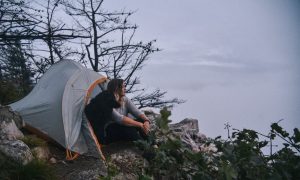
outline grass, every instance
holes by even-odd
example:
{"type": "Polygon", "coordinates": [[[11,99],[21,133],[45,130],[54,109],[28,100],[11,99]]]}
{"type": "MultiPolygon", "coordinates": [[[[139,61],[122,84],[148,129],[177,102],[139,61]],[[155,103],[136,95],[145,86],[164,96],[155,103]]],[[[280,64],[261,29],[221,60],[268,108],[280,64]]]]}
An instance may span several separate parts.
{"type": "Polygon", "coordinates": [[[29,163],[25,165],[23,165],[6,156],[1,152],[0,153],[0,179],[3,180],[52,180],[56,179],[55,174],[54,176],[54,171],[51,166],[49,166],[46,162],[35,159],[29,163]]]}
{"type": "Polygon", "coordinates": [[[34,135],[27,135],[20,139],[22,141],[27,145],[28,145],[30,149],[34,148],[35,147],[41,146],[42,147],[47,146],[47,142],[39,138],[34,135]]]}

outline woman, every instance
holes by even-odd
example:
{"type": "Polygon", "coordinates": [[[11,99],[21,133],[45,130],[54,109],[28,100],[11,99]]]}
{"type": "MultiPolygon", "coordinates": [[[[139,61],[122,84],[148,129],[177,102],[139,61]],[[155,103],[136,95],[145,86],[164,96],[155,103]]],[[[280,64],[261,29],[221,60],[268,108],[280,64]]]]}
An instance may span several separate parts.
{"type": "Polygon", "coordinates": [[[105,141],[107,143],[111,143],[117,141],[132,141],[137,140],[142,138],[146,139],[149,132],[150,126],[150,122],[148,118],[135,106],[129,98],[125,96],[125,85],[123,79],[113,79],[108,83],[107,90],[108,92],[113,93],[115,97],[117,102],[119,102],[120,106],[119,108],[114,108],[112,113],[112,117],[113,121],[108,124],[105,129],[106,134],[105,141]],[[129,118],[129,114],[133,115],[136,119],[129,118]]]}

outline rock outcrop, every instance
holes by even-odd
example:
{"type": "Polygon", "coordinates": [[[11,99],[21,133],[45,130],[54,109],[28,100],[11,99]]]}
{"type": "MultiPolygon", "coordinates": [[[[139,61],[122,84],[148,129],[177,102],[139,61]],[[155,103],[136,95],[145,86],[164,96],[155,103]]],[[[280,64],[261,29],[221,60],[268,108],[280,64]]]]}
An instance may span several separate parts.
{"type": "MultiPolygon", "coordinates": [[[[195,152],[203,151],[204,152],[209,153],[213,153],[217,151],[217,150],[213,144],[206,145],[204,142],[207,138],[205,135],[199,132],[198,119],[187,118],[175,124],[170,124],[169,127],[181,140],[185,145],[195,152]]],[[[151,129],[154,130],[156,127],[155,123],[155,119],[160,118],[160,114],[158,114],[152,111],[145,111],[145,113],[152,123],[152,125],[151,129]]]]}
{"type": "Polygon", "coordinates": [[[48,147],[46,146],[38,146],[31,149],[32,154],[36,157],[34,158],[37,158],[38,159],[47,161],[48,160],[51,158],[51,155],[48,147]]]}
{"type": "MultiPolygon", "coordinates": [[[[64,162],[64,155],[57,160],[50,155],[49,150],[39,147],[35,147],[31,151],[27,145],[18,139],[23,137],[23,133],[19,130],[23,125],[22,119],[17,114],[13,112],[7,107],[0,107],[0,150],[8,156],[23,164],[30,162],[33,158],[33,154],[38,158],[46,160],[52,159],[51,163],[65,171],[65,169],[69,168],[69,172],[67,174],[63,174],[62,178],[71,179],[85,179],[89,180],[98,179],[104,176],[111,176],[110,179],[137,179],[147,165],[147,160],[143,158],[143,154],[137,148],[133,143],[116,143],[103,147],[103,151],[108,160],[106,165],[98,158],[86,155],[84,155],[72,162],[64,162]],[[111,170],[115,171],[113,175],[111,170]],[[74,171],[70,171],[71,168],[74,171]]],[[[212,145],[207,146],[204,142],[208,138],[199,132],[198,119],[185,119],[179,123],[171,124],[169,126],[170,130],[183,141],[182,142],[189,148],[195,152],[203,151],[208,152],[215,152],[216,148],[212,145]]],[[[155,131],[155,119],[160,118],[160,115],[150,111],[145,112],[151,122],[151,129],[155,131]]]]}
{"type": "Polygon", "coordinates": [[[142,172],[144,167],[145,167],[146,160],[142,157],[142,152],[131,142],[122,142],[118,143],[115,143],[108,146],[103,149],[109,157],[110,157],[108,162],[109,168],[114,168],[116,172],[119,172],[111,179],[120,180],[122,179],[127,180],[138,179],[138,173],[142,172]]]}
{"type": "Polygon", "coordinates": [[[23,133],[18,129],[22,128],[24,123],[23,122],[20,116],[14,112],[8,107],[3,106],[1,107],[0,108],[0,139],[7,140],[13,140],[24,137],[23,133]]]}
{"type": "Polygon", "coordinates": [[[26,164],[30,162],[33,158],[33,156],[31,152],[29,147],[23,142],[18,139],[24,137],[23,133],[19,130],[23,125],[24,124],[20,116],[14,112],[8,107],[1,106],[0,109],[0,151],[4,153],[6,156],[10,157],[14,160],[23,164],[26,164]]]}
{"type": "Polygon", "coordinates": [[[0,151],[4,153],[6,156],[10,157],[14,160],[23,164],[24,165],[30,162],[33,158],[33,156],[31,152],[29,147],[23,142],[19,140],[0,140],[0,151]]]}

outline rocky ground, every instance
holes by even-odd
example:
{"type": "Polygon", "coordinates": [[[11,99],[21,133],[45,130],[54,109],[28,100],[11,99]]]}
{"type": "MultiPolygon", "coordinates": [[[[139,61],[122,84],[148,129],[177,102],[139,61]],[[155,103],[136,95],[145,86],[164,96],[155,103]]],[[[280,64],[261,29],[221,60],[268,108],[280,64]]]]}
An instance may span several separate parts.
{"type": "MultiPolygon", "coordinates": [[[[56,175],[58,179],[80,179],[84,180],[89,179],[99,179],[99,177],[104,177],[108,175],[107,167],[102,160],[97,157],[90,155],[80,155],[77,159],[70,161],[65,160],[65,150],[52,144],[49,144],[49,148],[52,156],[56,159],[56,162],[51,165],[54,169],[56,175]]],[[[119,179],[118,177],[122,177],[121,179],[137,179],[136,173],[132,173],[135,171],[142,171],[139,168],[143,166],[144,161],[139,150],[135,147],[133,143],[127,142],[122,142],[103,147],[103,152],[109,163],[115,165],[115,169],[116,173],[113,175],[117,175],[112,179],[119,179]]]]}
{"type": "Polygon", "coordinates": [[[66,161],[65,156],[66,158],[65,150],[56,146],[57,145],[49,144],[50,154],[54,157],[56,162],[52,163],[51,167],[52,166],[56,175],[58,179],[72,179],[72,177],[76,176],[79,172],[86,171],[103,167],[103,165],[100,161],[100,160],[94,157],[90,156],[79,156],[76,160],[70,161],[66,161]]]}
{"type": "MultiPolygon", "coordinates": [[[[24,140],[24,134],[18,129],[22,129],[23,123],[21,118],[16,113],[11,111],[8,107],[0,107],[0,151],[16,161],[23,164],[26,164],[34,158],[38,158],[46,161],[54,170],[57,179],[68,179],[85,180],[100,179],[100,177],[107,177],[113,179],[137,179],[142,172],[147,162],[142,156],[142,152],[138,150],[136,146],[131,142],[119,142],[103,147],[103,152],[106,158],[106,163],[100,159],[97,154],[91,154],[81,155],[76,159],[72,161],[68,161],[64,158],[66,157],[65,149],[55,144],[49,142],[45,144],[38,141],[41,147],[31,147],[28,142],[32,143],[32,141],[24,140]]],[[[196,119],[186,119],[170,126],[173,132],[177,134],[183,142],[191,149],[196,152],[203,151],[214,151],[214,147],[203,147],[202,140],[206,138],[203,134],[199,133],[198,122],[196,119]]],[[[154,119],[159,118],[159,115],[152,112],[145,112],[152,122],[152,131],[155,127],[154,119]]],[[[25,132],[25,138],[31,135],[25,132]]]]}

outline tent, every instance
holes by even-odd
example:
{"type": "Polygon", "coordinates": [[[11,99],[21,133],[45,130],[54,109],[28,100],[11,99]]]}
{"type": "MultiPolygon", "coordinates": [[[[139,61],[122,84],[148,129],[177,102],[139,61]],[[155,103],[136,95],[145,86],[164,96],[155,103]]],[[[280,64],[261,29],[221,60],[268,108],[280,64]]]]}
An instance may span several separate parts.
{"type": "Polygon", "coordinates": [[[10,105],[13,111],[18,111],[25,123],[25,128],[51,139],[55,141],[66,148],[67,155],[67,159],[75,159],[80,154],[86,153],[89,148],[89,143],[93,142],[103,159],[105,159],[101,152],[100,146],[92,129],[84,114],[84,108],[89,99],[93,97],[106,88],[107,84],[107,79],[106,77],[84,67],[80,63],[70,60],[62,60],[50,67],[48,71],[44,74],[31,92],[24,98],[10,105]]]}

